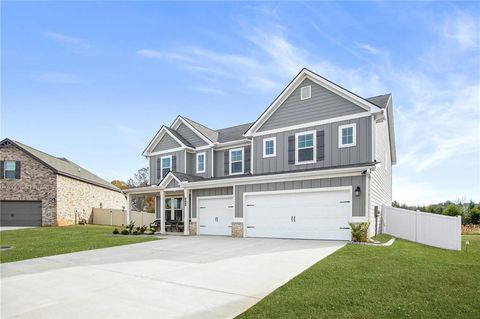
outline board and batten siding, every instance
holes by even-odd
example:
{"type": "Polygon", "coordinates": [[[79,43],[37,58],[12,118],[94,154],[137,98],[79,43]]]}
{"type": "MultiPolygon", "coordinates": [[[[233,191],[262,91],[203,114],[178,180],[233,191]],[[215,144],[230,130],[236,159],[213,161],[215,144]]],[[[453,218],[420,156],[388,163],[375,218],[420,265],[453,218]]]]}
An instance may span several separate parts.
{"type": "Polygon", "coordinates": [[[153,150],[152,152],[158,152],[167,150],[181,147],[181,145],[176,141],[168,134],[166,132],[162,138],[157,144],[153,150]]]}
{"type": "MultiPolygon", "coordinates": [[[[360,176],[356,176],[332,178],[305,180],[283,182],[263,183],[259,184],[237,185],[235,187],[235,218],[243,218],[243,193],[248,192],[276,191],[287,190],[292,190],[318,188],[346,186],[352,186],[352,216],[357,217],[361,217],[366,216],[365,211],[365,191],[366,179],[364,175],[360,176]],[[361,189],[361,193],[359,197],[354,196],[354,190],[358,185],[361,189]]],[[[300,201],[298,204],[299,210],[303,206],[300,201]]]]}
{"type": "Polygon", "coordinates": [[[194,132],[192,130],[182,123],[182,124],[178,125],[180,126],[175,130],[195,147],[207,145],[207,143],[194,132]]]}
{"type": "Polygon", "coordinates": [[[254,152],[253,169],[255,174],[290,171],[343,165],[347,165],[370,162],[372,161],[372,122],[371,117],[363,117],[357,119],[332,123],[306,128],[277,133],[253,138],[254,148],[254,152]],[[311,130],[324,131],[325,141],[324,160],[309,164],[289,164],[288,159],[288,137],[293,136],[297,133],[311,131],[311,130]],[[338,141],[338,127],[341,125],[350,124],[356,122],[356,146],[339,148],[338,141]],[[276,136],[276,157],[263,158],[263,139],[276,136]]]}
{"type": "Polygon", "coordinates": [[[203,189],[193,190],[192,193],[192,200],[191,204],[192,210],[192,218],[197,218],[197,197],[212,196],[233,195],[233,187],[221,187],[219,188],[215,188],[203,189]]]}
{"type": "Polygon", "coordinates": [[[233,146],[228,149],[218,151],[214,151],[214,177],[228,176],[228,174],[225,174],[225,152],[229,152],[229,150],[243,148],[244,152],[244,175],[250,172],[252,166],[251,159],[251,146],[249,145],[247,146],[233,146]]]}
{"type": "Polygon", "coordinates": [[[176,156],[176,171],[180,172],[185,173],[185,150],[180,150],[182,151],[179,151],[152,156],[149,157],[149,161],[150,183],[151,185],[156,184],[157,184],[161,181],[157,178],[157,159],[159,159],[162,157],[172,155],[172,156],[176,156]]]}
{"type": "Polygon", "coordinates": [[[365,110],[349,101],[315,83],[309,79],[305,79],[288,97],[259,129],[260,132],[305,123],[354,114],[365,112],[365,110]],[[301,100],[300,88],[311,85],[311,98],[303,100],[301,100]]]}
{"type": "Polygon", "coordinates": [[[212,150],[210,149],[205,149],[207,150],[196,151],[196,152],[197,153],[193,154],[192,169],[192,174],[195,175],[200,176],[204,178],[208,178],[212,177],[212,150]],[[197,155],[195,155],[199,153],[205,153],[205,173],[197,173],[197,155]]]}
{"type": "Polygon", "coordinates": [[[392,202],[392,170],[389,135],[388,130],[388,121],[386,118],[383,122],[375,123],[375,159],[380,163],[371,174],[370,185],[370,227],[369,231],[371,236],[373,236],[375,231],[375,224],[374,207],[377,206],[380,210],[382,205],[391,206],[392,202]]]}

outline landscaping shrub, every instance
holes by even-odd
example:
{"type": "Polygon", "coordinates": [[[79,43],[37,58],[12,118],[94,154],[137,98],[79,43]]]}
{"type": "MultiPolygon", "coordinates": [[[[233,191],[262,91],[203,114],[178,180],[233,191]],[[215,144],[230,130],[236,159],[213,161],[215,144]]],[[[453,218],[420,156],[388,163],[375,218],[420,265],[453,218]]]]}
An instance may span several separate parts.
{"type": "Polygon", "coordinates": [[[128,235],[129,233],[130,232],[126,229],[123,229],[121,232],[122,235],[128,235]]]}
{"type": "Polygon", "coordinates": [[[115,228],[112,233],[115,234],[113,235],[119,234],[119,230],[116,228],[115,228]]]}
{"type": "Polygon", "coordinates": [[[470,211],[470,223],[473,224],[480,224],[480,207],[473,207],[470,211]]]}
{"type": "Polygon", "coordinates": [[[355,242],[367,242],[368,240],[368,233],[369,223],[349,223],[349,224],[351,228],[352,240],[355,242]]]}
{"type": "Polygon", "coordinates": [[[443,211],[443,215],[452,216],[457,216],[462,215],[463,212],[461,207],[455,204],[449,204],[443,211]]]}
{"type": "Polygon", "coordinates": [[[133,230],[133,235],[138,235],[139,233],[136,229],[134,232],[133,230]]]}
{"type": "Polygon", "coordinates": [[[139,227],[139,230],[140,234],[144,234],[147,229],[147,226],[143,225],[142,227],[139,227]]]}
{"type": "Polygon", "coordinates": [[[131,222],[125,226],[129,234],[131,234],[135,225],[135,224],[133,221],[131,222]]]}

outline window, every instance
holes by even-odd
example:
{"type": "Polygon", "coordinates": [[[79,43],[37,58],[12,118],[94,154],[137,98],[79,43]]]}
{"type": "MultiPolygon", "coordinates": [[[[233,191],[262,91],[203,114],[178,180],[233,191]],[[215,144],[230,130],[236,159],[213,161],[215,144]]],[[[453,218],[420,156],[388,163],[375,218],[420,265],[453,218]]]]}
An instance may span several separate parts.
{"type": "Polygon", "coordinates": [[[16,177],[16,162],[14,161],[5,161],[4,164],[4,175],[6,179],[15,179],[16,177]]]}
{"type": "Polygon", "coordinates": [[[274,137],[270,138],[267,138],[263,139],[263,157],[265,158],[272,157],[276,156],[276,138],[274,137]]]}
{"type": "Polygon", "coordinates": [[[230,175],[237,174],[242,174],[244,169],[243,168],[243,148],[239,149],[234,149],[229,151],[230,159],[230,175]]]}
{"type": "Polygon", "coordinates": [[[301,100],[303,100],[311,98],[311,87],[309,84],[308,86],[302,87],[301,90],[301,100]]]}
{"type": "Polygon", "coordinates": [[[310,131],[308,132],[297,133],[295,136],[296,138],[296,164],[301,164],[316,163],[316,131],[310,131]]]}
{"type": "Polygon", "coordinates": [[[353,124],[343,125],[339,126],[339,148],[355,146],[356,144],[356,125],[354,122],[353,124]]]}
{"type": "Polygon", "coordinates": [[[171,169],[172,156],[170,155],[168,156],[161,157],[161,170],[162,174],[161,178],[163,179],[168,173],[171,169]]]}
{"type": "Polygon", "coordinates": [[[199,173],[205,173],[206,169],[205,170],[206,165],[205,160],[205,152],[201,153],[197,153],[196,156],[196,172],[199,173]]]}

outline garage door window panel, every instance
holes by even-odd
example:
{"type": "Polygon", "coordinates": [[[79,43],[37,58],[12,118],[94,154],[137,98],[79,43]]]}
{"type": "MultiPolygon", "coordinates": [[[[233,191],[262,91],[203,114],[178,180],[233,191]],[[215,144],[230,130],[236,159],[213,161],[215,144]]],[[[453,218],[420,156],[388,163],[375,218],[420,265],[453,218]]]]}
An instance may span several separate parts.
{"type": "Polygon", "coordinates": [[[307,164],[316,162],[316,131],[312,131],[308,132],[296,133],[296,164],[307,164]]]}

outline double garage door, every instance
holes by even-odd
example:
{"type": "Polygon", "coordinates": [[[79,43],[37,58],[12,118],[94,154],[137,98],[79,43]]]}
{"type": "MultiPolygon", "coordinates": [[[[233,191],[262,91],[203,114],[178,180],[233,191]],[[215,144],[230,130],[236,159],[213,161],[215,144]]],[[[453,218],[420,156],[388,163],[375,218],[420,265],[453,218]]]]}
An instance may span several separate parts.
{"type": "Polygon", "coordinates": [[[42,226],[42,206],[41,201],[0,201],[1,226],[42,226]]]}
{"type": "MultiPolygon", "coordinates": [[[[330,188],[250,193],[244,193],[244,224],[246,237],[313,239],[349,240],[351,236],[348,223],[352,215],[351,188],[347,187],[340,188],[330,188]]],[[[206,197],[198,199],[198,212],[199,234],[210,235],[231,235],[231,228],[234,214],[233,209],[233,196],[222,196],[220,197],[206,197]]]]}

